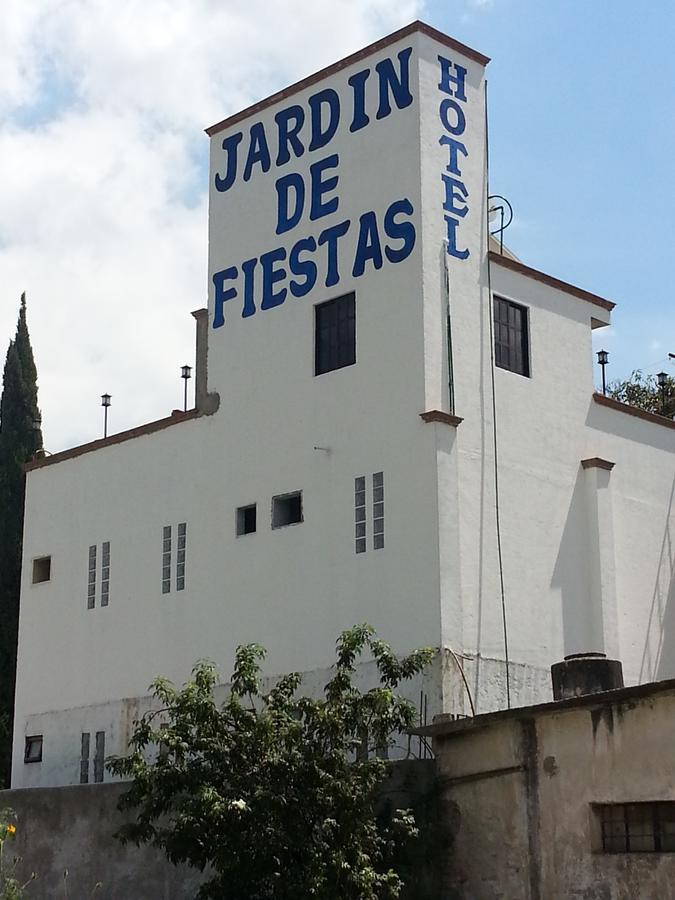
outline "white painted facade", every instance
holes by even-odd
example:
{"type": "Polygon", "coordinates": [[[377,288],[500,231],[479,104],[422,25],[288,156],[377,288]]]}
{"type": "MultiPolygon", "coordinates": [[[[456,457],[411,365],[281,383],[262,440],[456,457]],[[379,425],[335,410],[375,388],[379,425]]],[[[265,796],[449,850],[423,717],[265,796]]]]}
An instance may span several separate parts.
{"type": "Polygon", "coordinates": [[[366,620],[401,652],[428,645],[442,648],[436,665],[409,690],[413,699],[427,698],[427,714],[470,711],[500,708],[506,704],[506,670],[497,533],[493,400],[494,373],[500,525],[512,705],[550,700],[550,665],[570,653],[599,650],[623,661],[627,684],[675,675],[673,559],[675,431],[668,422],[594,400],[590,328],[608,323],[610,304],[508,259],[488,258],[484,57],[418,24],[211,129],[208,388],[220,401],[166,423],[40,461],[28,472],[16,703],[13,787],[78,783],[82,733],[105,732],[105,754],[124,752],[131,722],[146,707],[148,684],[159,673],[181,684],[198,658],[214,659],[226,678],[237,644],[255,641],[267,647],[269,675],[301,669],[309,691],[321,690],[339,631],[366,620]],[[352,291],[356,293],[356,364],[314,375],[314,306],[352,291]],[[492,366],[490,290],[528,309],[530,378],[492,366]],[[278,165],[277,114],[297,104],[309,120],[314,96],[328,88],[340,98],[340,122],[327,145],[310,150],[310,122],[297,129],[304,153],[278,165]],[[262,254],[283,247],[267,273],[288,269],[293,247],[349,220],[331,267],[325,243],[306,243],[302,260],[316,263],[316,283],[303,297],[290,294],[304,279],[285,271],[268,292],[289,291],[282,304],[262,309],[262,254]],[[277,183],[290,172],[301,177],[307,197],[300,222],[278,235],[277,183]],[[271,497],[302,490],[302,523],[271,528],[271,497]],[[367,477],[367,552],[355,553],[355,477],[367,477]],[[377,222],[383,264],[365,259],[362,275],[355,267],[359,231],[377,222]],[[373,473],[384,476],[385,548],[373,549],[373,473]],[[259,156],[243,179],[251,126],[260,136],[260,122],[270,145],[269,170],[259,156]],[[335,153],[339,161],[319,174],[325,189],[310,220],[311,168],[335,153]],[[176,590],[176,536],[179,523],[187,523],[185,590],[176,590]],[[223,191],[228,157],[222,142],[241,132],[237,179],[223,191]],[[104,541],[110,544],[110,604],[100,606],[100,556],[104,541]],[[236,509],[257,503],[257,532],[236,537],[236,509]],[[242,262],[253,260],[255,314],[244,316],[242,262]],[[163,528],[172,525],[171,591],[162,593],[163,528]],[[454,209],[452,235],[444,218],[444,175],[455,166],[454,209]],[[413,224],[415,238],[385,223],[391,204],[406,200],[413,208],[392,221],[413,224]],[[88,552],[97,546],[96,606],[87,608],[88,552]],[[43,762],[24,763],[25,737],[43,735],[43,762]],[[51,580],[32,584],[32,560],[51,556],[51,580]],[[443,78],[441,57],[467,71],[462,86],[443,78]],[[447,125],[466,148],[449,157],[447,125]],[[360,84],[365,86],[366,124],[354,102],[360,84]],[[448,294],[453,356],[450,376],[447,326],[448,294]],[[616,464],[612,470],[580,463],[598,458],[616,464]],[[238,295],[221,303],[217,292],[233,286],[238,295]],[[237,278],[218,276],[236,266],[237,278]]]}

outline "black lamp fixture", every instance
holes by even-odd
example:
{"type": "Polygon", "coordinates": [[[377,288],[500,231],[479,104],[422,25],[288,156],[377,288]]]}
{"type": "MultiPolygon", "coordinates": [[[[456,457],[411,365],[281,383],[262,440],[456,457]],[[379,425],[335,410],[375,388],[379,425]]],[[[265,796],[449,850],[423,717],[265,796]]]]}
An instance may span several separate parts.
{"type": "Polygon", "coordinates": [[[111,405],[111,395],[105,392],[101,397],[101,404],[104,409],[104,440],[107,436],[108,409],[111,405]]]}
{"type": "Polygon", "coordinates": [[[188,381],[191,377],[191,373],[192,369],[190,365],[183,365],[181,368],[181,377],[184,381],[184,411],[187,411],[188,391],[188,381]]]}
{"type": "Polygon", "coordinates": [[[602,389],[603,395],[606,395],[606,382],[605,369],[608,363],[608,352],[604,350],[597,351],[597,357],[598,363],[601,367],[602,373],[602,389]]]}
{"type": "Polygon", "coordinates": [[[668,373],[662,371],[657,374],[657,380],[661,393],[661,412],[664,416],[666,412],[666,391],[669,378],[668,373]]]}

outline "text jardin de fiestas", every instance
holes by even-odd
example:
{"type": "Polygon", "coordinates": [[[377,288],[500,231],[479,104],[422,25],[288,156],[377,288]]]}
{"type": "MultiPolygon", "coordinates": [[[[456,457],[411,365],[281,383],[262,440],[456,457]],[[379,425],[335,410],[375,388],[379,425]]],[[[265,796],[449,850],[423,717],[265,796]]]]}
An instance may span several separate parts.
{"type": "MultiPolygon", "coordinates": [[[[413,204],[405,197],[391,201],[380,222],[375,211],[364,211],[354,229],[349,218],[329,225],[316,235],[302,236],[288,250],[283,245],[218,271],[212,276],[215,292],[213,327],[218,328],[225,324],[225,303],[240,296],[242,317],[254,316],[258,302],[263,311],[283,304],[289,294],[300,299],[314,288],[318,276],[317,255],[323,252],[325,261],[325,288],[340,283],[338,243],[353,230],[356,235],[351,276],[361,278],[370,263],[377,270],[386,262],[398,263],[408,258],[416,243],[413,204]]],[[[223,161],[213,180],[216,192],[225,193],[240,179],[248,183],[257,173],[284,166],[291,160],[327,147],[335,136],[345,112],[337,92],[329,86],[308,97],[307,109],[295,103],[282,109],[275,116],[273,155],[263,122],[255,122],[245,137],[242,131],[230,134],[222,141],[223,161]],[[306,147],[300,132],[308,122],[309,140],[306,147]]],[[[441,76],[439,87],[446,95],[438,111],[446,132],[438,141],[449,150],[448,175],[443,174],[448,254],[464,260],[469,252],[457,248],[457,228],[466,213],[468,193],[460,179],[459,155],[468,156],[465,145],[456,139],[466,127],[465,113],[457,101],[465,102],[464,82],[466,70],[439,56],[441,76]]],[[[338,212],[339,204],[339,154],[332,153],[309,165],[309,178],[292,171],[275,180],[276,206],[276,235],[284,235],[297,228],[307,214],[311,223],[338,212]]],[[[388,57],[376,64],[374,79],[378,94],[377,121],[392,114],[392,102],[399,111],[414,103],[410,88],[410,47],[398,53],[396,63],[388,57]]],[[[366,110],[366,98],[372,69],[365,68],[347,79],[351,92],[349,132],[353,134],[368,126],[371,120],[366,110]]]]}

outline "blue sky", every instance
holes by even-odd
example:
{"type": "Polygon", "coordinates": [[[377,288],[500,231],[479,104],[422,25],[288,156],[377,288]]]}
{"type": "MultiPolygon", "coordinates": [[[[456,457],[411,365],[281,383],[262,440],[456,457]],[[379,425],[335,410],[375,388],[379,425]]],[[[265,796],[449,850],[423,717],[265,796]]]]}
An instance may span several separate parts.
{"type": "Polygon", "coordinates": [[[284,0],[115,0],[4,0],[0,26],[0,242],[0,353],[13,333],[21,290],[28,291],[30,327],[38,365],[46,445],[52,451],[98,437],[101,429],[100,393],[112,393],[111,432],[162,416],[181,403],[180,366],[193,358],[194,331],[189,311],[204,305],[206,293],[207,140],[203,128],[419,17],[493,58],[488,69],[492,191],[509,197],[516,214],[505,241],[528,264],[618,302],[613,326],[599,333],[599,341],[610,353],[610,377],[624,377],[634,368],[675,371],[666,354],[675,351],[675,310],[669,276],[675,248],[675,195],[671,163],[675,141],[675,6],[668,0],[638,4],[605,0],[429,0],[284,0]]]}
{"type": "Polygon", "coordinates": [[[667,352],[675,352],[675,301],[670,277],[675,256],[675,6],[668,0],[651,0],[647,3],[568,0],[498,0],[476,4],[459,15],[445,2],[427,4],[429,22],[492,57],[488,70],[491,191],[505,195],[515,208],[515,219],[504,239],[526,263],[617,302],[612,328],[595,332],[596,342],[610,352],[609,377],[623,377],[636,367],[653,373],[663,369],[675,374],[667,352]]]}

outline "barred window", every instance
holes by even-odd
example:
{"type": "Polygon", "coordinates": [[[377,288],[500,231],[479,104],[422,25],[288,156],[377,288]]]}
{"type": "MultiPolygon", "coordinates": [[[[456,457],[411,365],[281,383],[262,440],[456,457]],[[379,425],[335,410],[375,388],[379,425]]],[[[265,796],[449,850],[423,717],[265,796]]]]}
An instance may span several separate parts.
{"type": "Polygon", "coordinates": [[[177,562],[176,567],[176,591],[184,590],[185,586],[186,543],[186,522],[178,524],[177,562]]]}
{"type": "Polygon", "coordinates": [[[108,606],[109,598],[110,566],[110,542],[104,542],[102,545],[102,557],[101,580],[101,607],[108,606]]]}
{"type": "Polygon", "coordinates": [[[383,471],[372,475],[373,495],[373,549],[381,549],[384,547],[384,484],[383,471]]]}
{"type": "Polygon", "coordinates": [[[364,476],[355,477],[355,553],[362,553],[366,552],[367,529],[366,514],[366,480],[364,476]]]}
{"type": "Polygon", "coordinates": [[[88,567],[88,582],[87,605],[88,609],[92,609],[95,607],[96,587],[96,575],[97,553],[97,549],[96,545],[91,545],[89,548],[88,567]]]}
{"type": "Polygon", "coordinates": [[[172,540],[172,526],[168,525],[163,527],[163,541],[162,564],[162,593],[168,593],[171,589],[171,562],[172,540]]]}
{"type": "Polygon", "coordinates": [[[608,853],[640,853],[675,852],[675,802],[671,801],[605,804],[594,805],[594,810],[599,819],[601,828],[602,850],[608,853]]]}

